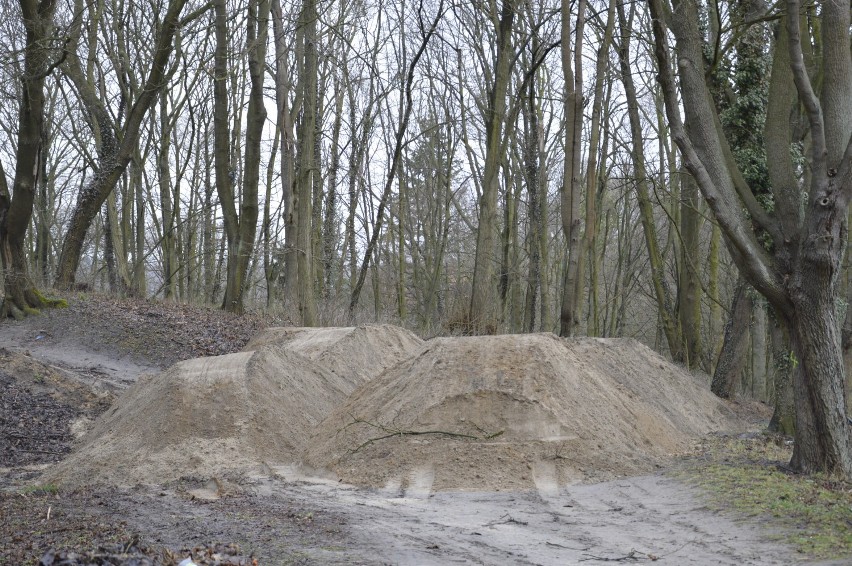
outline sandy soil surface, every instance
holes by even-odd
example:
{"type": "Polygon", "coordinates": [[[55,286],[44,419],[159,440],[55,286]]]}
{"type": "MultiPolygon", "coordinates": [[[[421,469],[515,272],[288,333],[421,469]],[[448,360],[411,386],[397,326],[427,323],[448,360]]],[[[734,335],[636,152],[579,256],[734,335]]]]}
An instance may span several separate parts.
{"type": "Polygon", "coordinates": [[[550,334],[434,338],[416,355],[360,387],[315,430],[304,460],[314,468],[333,470],[343,481],[363,486],[396,488],[416,485],[425,491],[551,489],[582,482],[599,481],[648,472],[670,461],[672,455],[687,451],[696,437],[715,431],[738,431],[746,426],[730,409],[687,374],[634,340],[560,339],[550,334]]]}
{"type": "MultiPolygon", "coordinates": [[[[529,489],[460,491],[434,491],[428,477],[375,488],[358,488],[342,482],[307,478],[298,466],[275,465],[261,473],[242,473],[225,479],[189,472],[159,486],[54,488],[43,481],[72,448],[81,448],[77,438],[117,395],[138,377],[199,354],[234,355],[243,348],[261,323],[231,325],[218,314],[154,305],[159,317],[146,317],[143,304],[81,298],[68,310],[17,323],[0,321],[4,418],[0,423],[3,447],[0,465],[0,564],[35,564],[46,554],[56,564],[104,563],[93,556],[113,556],[118,564],[174,564],[191,553],[199,564],[372,564],[604,564],[612,562],[678,564],[793,564],[805,561],[755,522],[739,521],[705,508],[699,493],[661,472],[625,477],[602,483],[531,482],[529,489]],[[105,321],[96,333],[85,331],[101,316],[105,321]],[[173,321],[163,325],[140,323],[148,318],[173,321]],[[200,348],[196,332],[213,338],[200,348]],[[137,345],[157,342],[147,354],[137,345]]],[[[650,467],[671,465],[662,457],[650,467]]]]}

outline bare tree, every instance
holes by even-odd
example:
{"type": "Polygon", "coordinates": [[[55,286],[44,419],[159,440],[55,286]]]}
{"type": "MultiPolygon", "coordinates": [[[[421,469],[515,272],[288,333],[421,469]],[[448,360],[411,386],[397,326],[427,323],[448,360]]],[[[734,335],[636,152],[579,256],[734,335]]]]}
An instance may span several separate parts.
{"type": "Polygon", "coordinates": [[[20,104],[18,113],[17,147],[15,173],[11,193],[8,187],[5,172],[0,164],[0,256],[3,271],[5,296],[0,309],[0,319],[9,316],[20,318],[47,304],[45,299],[39,294],[30,278],[25,250],[25,238],[32,214],[36,191],[43,171],[44,149],[44,131],[45,81],[57,64],[60,51],[53,45],[53,19],[56,8],[55,0],[20,0],[20,12],[25,32],[24,59],[21,77],[20,104]]]}
{"type": "Polygon", "coordinates": [[[471,298],[467,324],[472,332],[495,332],[497,320],[495,309],[497,294],[494,277],[495,251],[497,223],[497,199],[500,185],[499,174],[504,151],[502,142],[506,107],[506,100],[511,80],[511,71],[514,59],[512,36],[516,9],[515,0],[503,0],[499,14],[492,14],[497,38],[496,55],[493,72],[493,83],[490,90],[485,122],[485,137],[486,141],[485,160],[482,171],[482,193],[479,200],[479,219],[471,298]]]}
{"type": "Polygon", "coordinates": [[[656,52],[670,126],[687,167],[697,182],[724,235],[726,244],[743,277],[766,298],[788,330],[797,368],[793,377],[796,414],[796,441],[791,466],[804,472],[827,471],[852,479],[852,438],[845,414],[844,370],[835,308],[838,275],[847,235],[847,218],[852,191],[852,57],[849,46],[850,11],[847,4],[832,2],[820,2],[819,40],[823,49],[813,57],[823,80],[818,94],[805,67],[803,45],[812,42],[810,26],[800,26],[798,0],[789,0],[774,43],[769,105],[783,101],[786,112],[767,113],[767,146],[785,147],[768,160],[776,212],[770,216],[758,205],[734,162],[726,154],[728,144],[710,99],[704,68],[698,6],[693,0],[675,0],[670,21],[677,45],[678,77],[687,127],[681,120],[664,23],[666,18],[661,0],[650,0],[656,52]],[[789,145],[789,117],[792,110],[787,94],[794,88],[805,111],[810,139],[808,187],[793,175],[789,145]],[[759,238],[772,242],[767,249],[759,238]],[[808,195],[802,207],[802,192],[808,195]]]}
{"type": "Polygon", "coordinates": [[[224,0],[215,2],[216,38],[214,101],[216,186],[222,208],[228,249],[225,293],[222,306],[225,310],[241,313],[244,309],[244,294],[249,263],[253,255],[259,210],[258,189],[260,174],[260,154],[261,136],[266,117],[263,88],[270,9],[270,0],[251,0],[248,5],[246,46],[250,84],[250,90],[246,115],[246,138],[241,191],[238,197],[234,190],[237,174],[230,166],[230,138],[228,124],[228,95],[227,91],[228,59],[227,13],[224,0]]]}
{"type": "Polygon", "coordinates": [[[424,8],[422,0],[417,9],[417,16],[418,28],[421,35],[421,43],[406,68],[405,83],[402,90],[405,100],[403,112],[394,137],[394,145],[386,179],[379,203],[373,233],[369,241],[358,273],[358,277],[352,292],[349,305],[349,317],[353,316],[367,275],[367,271],[373,256],[381,229],[382,222],[392,186],[397,174],[402,155],[403,144],[413,108],[412,92],[417,66],[430,40],[434,35],[443,15],[443,1],[440,3],[434,19],[430,22],[423,20],[424,8]]]}
{"type": "MultiPolygon", "coordinates": [[[[174,35],[188,20],[181,21],[181,13],[187,0],[171,0],[163,17],[155,27],[157,31],[153,41],[151,64],[146,81],[139,89],[137,98],[130,103],[124,122],[117,132],[106,108],[106,104],[99,96],[93,85],[85,81],[76,53],[77,45],[80,35],[79,23],[82,18],[82,3],[78,3],[75,18],[75,26],[72,30],[66,71],[77,89],[81,102],[91,117],[91,126],[98,129],[101,139],[98,149],[97,173],[79,194],[63,243],[55,285],[60,288],[67,288],[75,282],[77,269],[80,263],[84,239],[89,228],[97,213],[124,173],[135,151],[143,121],[149,109],[155,102],[160,91],[165,88],[170,74],[175,69],[168,66],[174,46],[174,35]]],[[[191,13],[190,18],[198,15],[191,13]]]]}

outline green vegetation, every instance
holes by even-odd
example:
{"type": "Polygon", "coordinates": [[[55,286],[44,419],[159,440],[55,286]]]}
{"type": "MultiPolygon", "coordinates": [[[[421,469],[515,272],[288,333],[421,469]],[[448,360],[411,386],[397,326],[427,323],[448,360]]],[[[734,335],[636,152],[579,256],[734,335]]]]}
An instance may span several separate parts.
{"type": "Polygon", "coordinates": [[[798,551],[815,558],[825,559],[852,556],[852,485],[823,475],[802,476],[788,473],[785,467],[790,457],[791,447],[785,437],[767,434],[758,434],[746,437],[715,437],[701,443],[698,456],[689,459],[681,470],[686,479],[706,491],[713,507],[721,511],[732,510],[747,517],[763,518],[770,529],[778,530],[780,539],[794,546],[798,551]]]}
{"type": "Polygon", "coordinates": [[[55,495],[59,493],[59,489],[57,485],[53,484],[45,484],[43,485],[38,485],[28,486],[22,489],[21,493],[25,495],[55,495]]]}
{"type": "Polygon", "coordinates": [[[36,289],[32,290],[36,295],[42,304],[48,307],[53,308],[68,308],[68,303],[66,299],[58,298],[52,298],[46,296],[36,289]]]}

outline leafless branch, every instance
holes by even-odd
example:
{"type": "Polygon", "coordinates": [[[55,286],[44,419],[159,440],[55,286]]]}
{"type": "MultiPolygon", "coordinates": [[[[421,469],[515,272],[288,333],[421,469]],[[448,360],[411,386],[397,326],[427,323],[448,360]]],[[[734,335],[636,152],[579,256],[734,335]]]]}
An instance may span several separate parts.
{"type": "Polygon", "coordinates": [[[386,433],[382,435],[368,439],[352,450],[348,453],[353,454],[370,445],[376,442],[390,438],[405,436],[414,436],[433,435],[476,440],[490,440],[501,436],[504,432],[503,430],[490,434],[483,431],[483,435],[476,435],[439,430],[427,430],[421,431],[404,429],[380,424],[372,422],[352,416],[353,420],[344,427],[344,430],[349,427],[357,424],[363,424],[386,433]]]}

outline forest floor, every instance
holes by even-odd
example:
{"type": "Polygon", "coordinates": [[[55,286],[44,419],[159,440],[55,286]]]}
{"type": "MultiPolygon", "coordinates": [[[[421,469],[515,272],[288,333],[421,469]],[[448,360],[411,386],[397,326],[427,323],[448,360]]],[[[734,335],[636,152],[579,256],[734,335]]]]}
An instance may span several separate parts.
{"type": "Polygon", "coordinates": [[[611,562],[677,564],[849,564],[839,557],[852,550],[852,489],[829,479],[795,478],[784,471],[790,441],[758,432],[767,415],[759,405],[743,404],[730,407],[754,425],[751,433],[711,436],[698,440],[688,454],[664,464],[655,473],[599,481],[592,470],[580,483],[556,489],[431,491],[360,488],[331,480],[254,476],[234,485],[189,475],[163,485],[62,487],[39,480],[74,449],[79,438],[139,376],[161,372],[180,360],[240,351],[269,321],[257,316],[235,317],[215,310],[81,294],[68,307],[20,322],[0,321],[0,564],[176,564],[191,554],[196,564],[603,564],[611,562]],[[808,514],[818,501],[827,510],[821,514],[808,514]],[[754,498],[765,491],[771,502],[754,498]]]}

